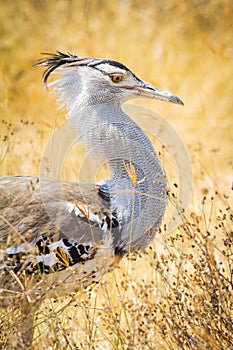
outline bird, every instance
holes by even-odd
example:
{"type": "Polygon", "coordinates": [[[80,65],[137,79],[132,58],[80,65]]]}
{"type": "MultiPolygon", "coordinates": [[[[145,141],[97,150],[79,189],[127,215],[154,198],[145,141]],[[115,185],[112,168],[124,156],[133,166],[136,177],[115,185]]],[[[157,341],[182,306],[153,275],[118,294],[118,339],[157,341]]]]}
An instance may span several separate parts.
{"type": "Polygon", "coordinates": [[[109,59],[80,57],[70,52],[64,53],[57,51],[38,60],[34,65],[45,67],[43,76],[45,86],[54,90],[61,107],[67,110],[67,124],[77,140],[82,143],[89,157],[95,160],[102,159],[107,163],[110,174],[109,178],[93,184],[73,182],[58,179],[27,176],[1,176],[0,181],[0,297],[2,307],[14,303],[21,311],[21,328],[17,331],[20,336],[22,347],[29,347],[32,341],[33,323],[34,314],[43,298],[53,295],[62,295],[80,290],[99,280],[104,273],[112,270],[127,253],[145,249],[153,240],[162,223],[168,200],[168,182],[165,172],[150,140],[144,132],[122,109],[122,103],[137,98],[149,98],[183,105],[181,99],[169,92],[160,89],[140,79],[123,64],[109,59]],[[55,75],[55,79],[48,83],[48,79],[55,75]]]}

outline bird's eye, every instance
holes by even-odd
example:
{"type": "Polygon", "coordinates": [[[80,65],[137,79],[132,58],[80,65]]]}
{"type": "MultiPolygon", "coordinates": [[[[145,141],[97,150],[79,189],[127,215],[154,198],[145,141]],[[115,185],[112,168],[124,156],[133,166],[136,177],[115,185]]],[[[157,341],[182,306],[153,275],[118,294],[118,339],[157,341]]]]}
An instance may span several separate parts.
{"type": "Polygon", "coordinates": [[[110,76],[111,80],[115,83],[119,83],[120,82],[124,79],[123,75],[117,74],[112,75],[110,76]]]}

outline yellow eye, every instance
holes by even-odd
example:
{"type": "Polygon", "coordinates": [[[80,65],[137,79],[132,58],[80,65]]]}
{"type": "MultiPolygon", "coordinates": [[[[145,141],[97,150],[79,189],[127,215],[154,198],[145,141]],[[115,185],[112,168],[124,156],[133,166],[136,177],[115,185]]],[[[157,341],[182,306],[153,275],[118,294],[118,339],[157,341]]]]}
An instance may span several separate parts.
{"type": "Polygon", "coordinates": [[[124,79],[123,75],[115,74],[110,76],[112,81],[115,83],[119,83],[120,82],[124,79]]]}

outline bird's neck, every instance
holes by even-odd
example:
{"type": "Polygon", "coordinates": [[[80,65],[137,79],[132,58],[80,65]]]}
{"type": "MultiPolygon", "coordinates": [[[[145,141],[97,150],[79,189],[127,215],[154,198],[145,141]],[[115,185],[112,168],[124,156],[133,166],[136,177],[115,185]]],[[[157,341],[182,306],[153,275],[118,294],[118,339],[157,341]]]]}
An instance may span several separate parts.
{"type": "Polygon", "coordinates": [[[132,237],[131,248],[135,249],[147,244],[153,238],[144,232],[151,227],[156,227],[160,226],[166,205],[166,200],[167,182],[162,167],[150,141],[143,131],[123,112],[120,105],[116,100],[112,99],[100,103],[97,95],[93,100],[81,101],[69,112],[69,122],[71,126],[83,141],[90,155],[95,158],[99,157],[105,160],[109,165],[111,173],[111,179],[105,182],[105,187],[109,192],[112,199],[112,210],[117,213],[118,217],[124,225],[120,236],[116,236],[118,241],[113,244],[117,246],[128,246],[129,242],[129,231],[132,230],[134,236],[132,237]]]}
{"type": "MultiPolygon", "coordinates": [[[[88,152],[96,158],[100,157],[108,163],[112,174],[111,184],[112,188],[116,188],[125,186],[128,188],[136,187],[135,182],[141,182],[146,170],[150,164],[148,164],[145,157],[148,152],[152,159],[157,159],[152,144],[146,135],[123,111],[120,104],[115,99],[101,100],[97,93],[86,101],[78,101],[75,107],[70,111],[69,118],[70,125],[77,134],[79,139],[83,141],[88,152]],[[133,178],[134,169],[136,173],[133,178]]],[[[143,190],[143,184],[139,187],[143,190]]],[[[159,170],[162,172],[162,168],[159,170]]]]}

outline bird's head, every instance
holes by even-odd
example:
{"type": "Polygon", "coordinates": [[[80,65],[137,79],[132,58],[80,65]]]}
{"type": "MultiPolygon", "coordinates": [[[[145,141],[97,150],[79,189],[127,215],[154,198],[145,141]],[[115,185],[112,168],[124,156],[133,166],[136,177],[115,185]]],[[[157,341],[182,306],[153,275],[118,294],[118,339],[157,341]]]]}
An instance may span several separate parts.
{"type": "Polygon", "coordinates": [[[148,98],[166,101],[183,105],[183,102],[176,96],[169,92],[160,89],[140,79],[125,66],[118,62],[104,59],[86,58],[82,58],[69,53],[65,54],[58,52],[55,55],[49,54],[47,57],[37,61],[36,65],[42,65],[47,67],[44,76],[44,81],[46,85],[48,77],[51,73],[58,69],[62,77],[49,85],[56,85],[56,89],[61,96],[64,104],[70,109],[75,100],[80,96],[88,101],[90,97],[98,103],[105,102],[112,100],[122,103],[128,100],[138,98],[148,98]]]}

